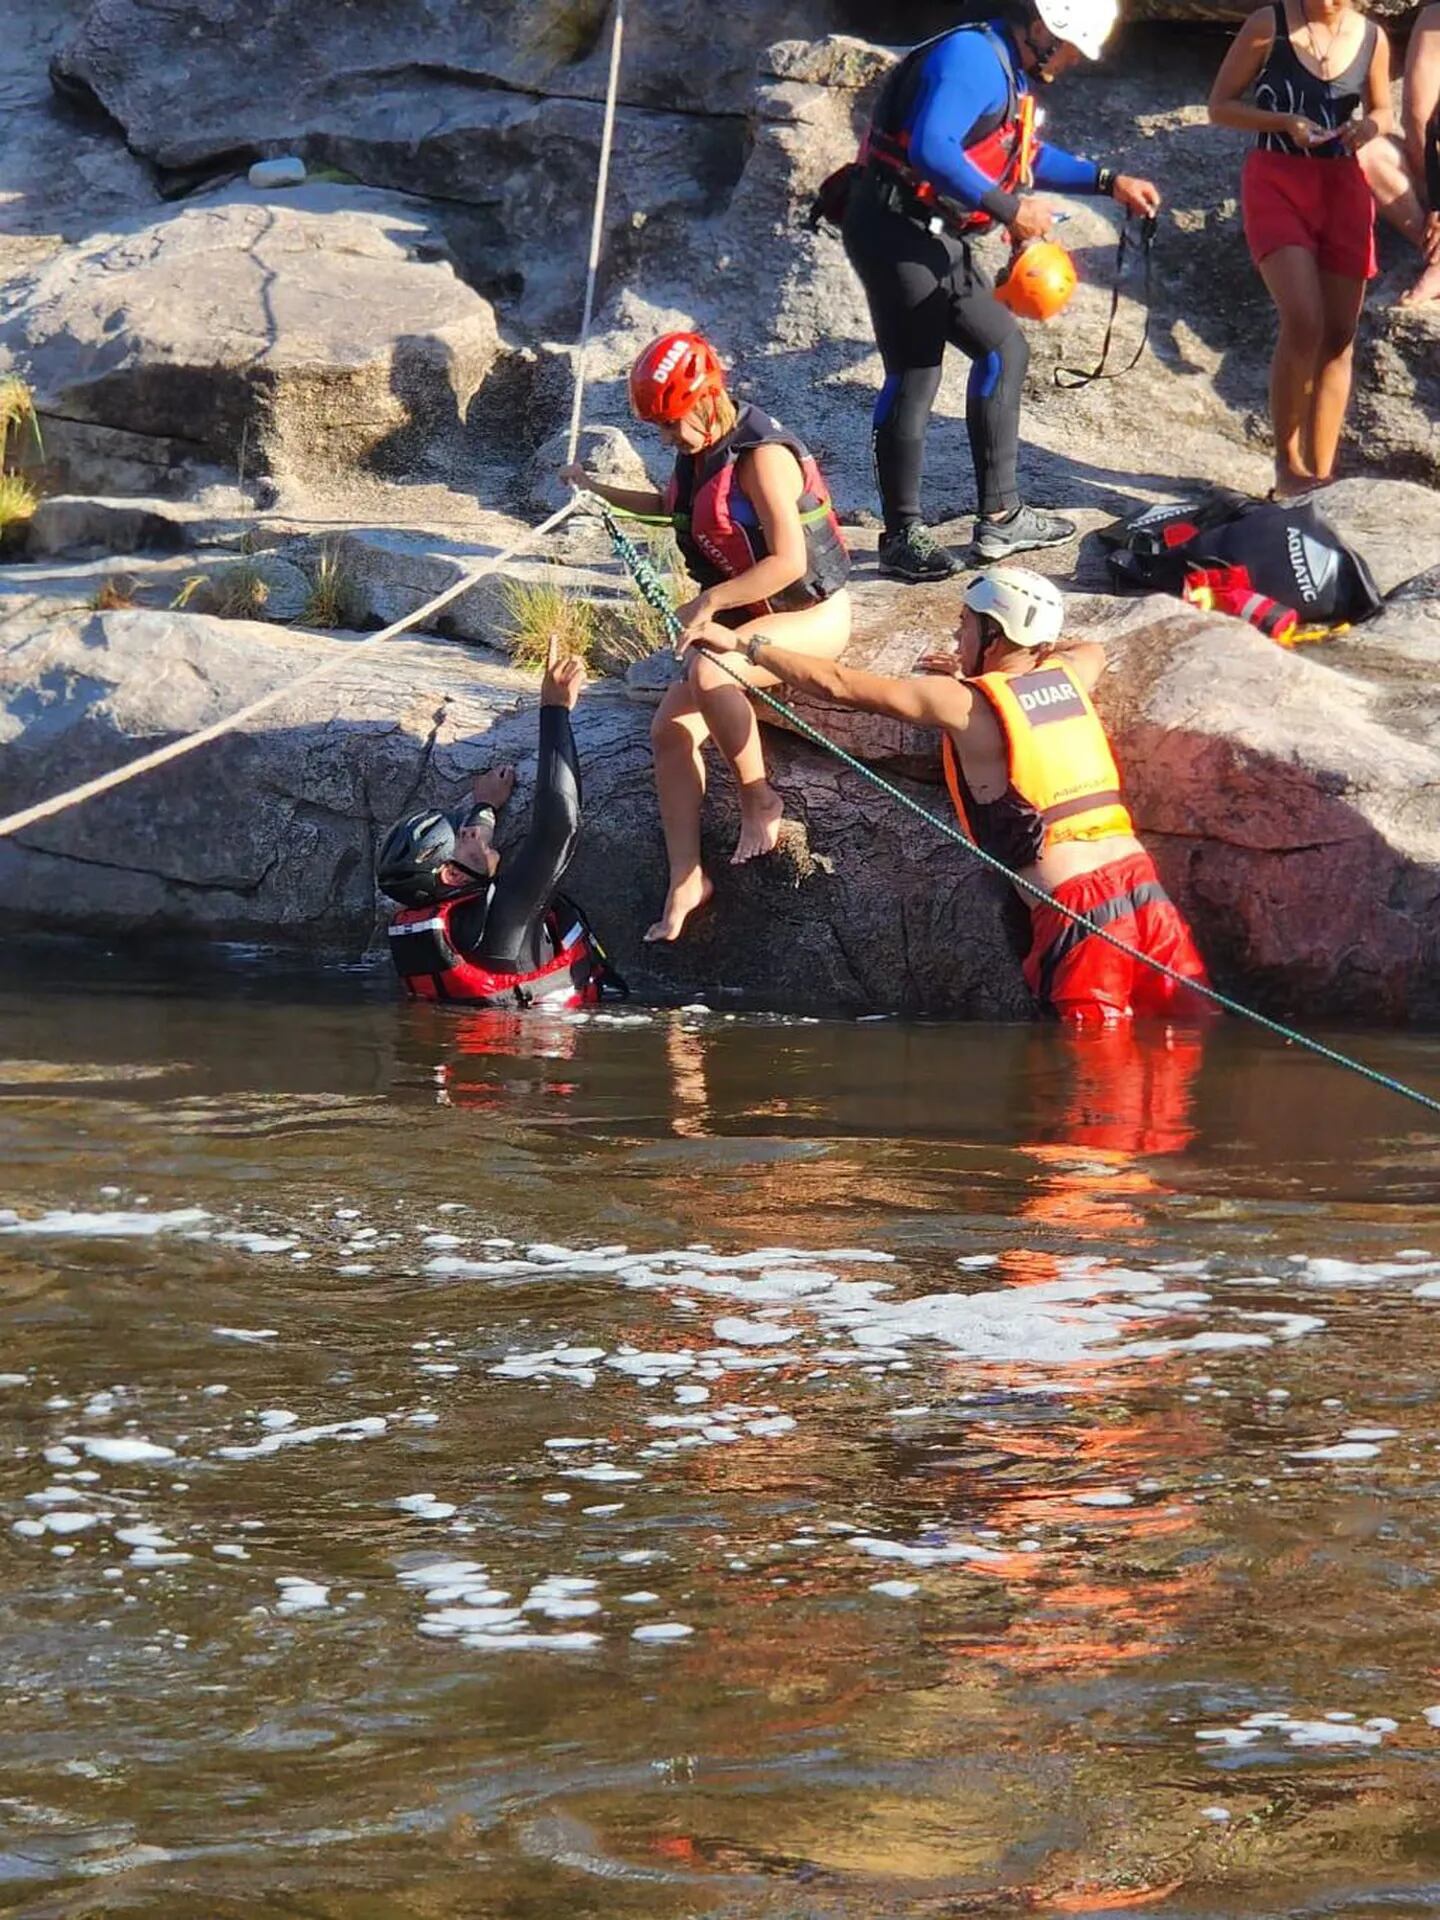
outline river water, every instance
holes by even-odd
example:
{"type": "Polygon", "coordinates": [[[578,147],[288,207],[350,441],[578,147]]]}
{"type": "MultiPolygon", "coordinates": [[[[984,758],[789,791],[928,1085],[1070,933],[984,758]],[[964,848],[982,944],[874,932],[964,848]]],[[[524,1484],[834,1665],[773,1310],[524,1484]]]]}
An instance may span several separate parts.
{"type": "MultiPolygon", "coordinates": [[[[1078,1913],[1391,1916],[1440,1910],[1437,1395],[1440,1391],[1440,1140],[1419,1108],[1241,1030],[1072,1039],[1052,1029],[798,1022],[696,1010],[520,1020],[401,1006],[374,976],[337,974],[311,987],[241,969],[198,988],[120,975],[103,955],[13,959],[0,983],[0,1661],[0,1910],[34,1916],[546,1916],[548,1920],[1078,1913]]],[[[1434,1090],[1440,1043],[1368,1035],[1343,1044],[1434,1090]]]]}

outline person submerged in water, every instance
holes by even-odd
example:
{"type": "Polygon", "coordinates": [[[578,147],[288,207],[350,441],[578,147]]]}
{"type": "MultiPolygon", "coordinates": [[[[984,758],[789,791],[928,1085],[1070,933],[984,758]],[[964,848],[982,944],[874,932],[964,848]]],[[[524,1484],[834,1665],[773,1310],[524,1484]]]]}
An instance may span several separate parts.
{"type": "Polygon", "coordinates": [[[476,777],[468,798],[448,813],[429,808],[406,816],[389,831],[377,856],[376,885],[401,908],[390,926],[391,955],[410,992],[417,997],[495,1005],[584,1005],[623,988],[582,916],[556,893],[576,851],[581,823],[581,775],[570,717],[586,683],[585,665],[577,658],[562,659],[552,636],[541,691],[537,783],[529,831],[519,850],[504,860],[493,844],[497,813],[514,793],[515,769],[506,765],[476,777]]]}
{"type": "MultiPolygon", "coordinates": [[[[686,566],[703,590],[676,611],[687,636],[716,621],[745,638],[762,627],[798,655],[833,659],[850,638],[849,558],[823,475],[802,442],[758,407],[734,403],[714,347],[698,333],[677,332],[661,336],[640,353],[629,376],[632,407],[640,419],[656,426],[676,458],[666,490],[617,487],[591,478],[579,464],[567,467],[560,477],[626,513],[671,519],[686,566]]],[[[784,803],[768,778],[758,720],[744,688],[702,653],[694,653],[686,676],[665,692],[652,727],[657,787],[669,867],[669,892],[661,915],[644,936],[650,941],[673,941],[714,890],[701,862],[701,813],[706,781],[703,746],[712,739],[734,772],[742,820],[732,863],[740,864],[775,850],[784,803]]],[[[775,675],[743,662],[737,675],[750,686],[774,687],[775,675]]]]}
{"type": "MultiPolygon", "coordinates": [[[[925,657],[915,678],[895,679],[789,653],[760,634],[745,640],[714,625],[690,637],[690,643],[727,656],[738,647],[792,688],[838,704],[940,729],[946,779],[961,825],[980,847],[1073,913],[1085,916],[1127,947],[1202,985],[1207,983],[1205,968],[1184,920],[1166,894],[1123,804],[1112,749],[1089,697],[1105,666],[1104,650],[1097,642],[1061,641],[1065,601],[1053,582],[1029,570],[1005,567],[979,573],[966,588],[954,651],[925,657]]],[[[1143,1013],[1192,1017],[1202,1009],[1200,999],[1051,906],[1023,894],[1032,917],[1032,942],[1023,971],[1036,998],[1066,1019],[1110,1023],[1143,1013]]]]}

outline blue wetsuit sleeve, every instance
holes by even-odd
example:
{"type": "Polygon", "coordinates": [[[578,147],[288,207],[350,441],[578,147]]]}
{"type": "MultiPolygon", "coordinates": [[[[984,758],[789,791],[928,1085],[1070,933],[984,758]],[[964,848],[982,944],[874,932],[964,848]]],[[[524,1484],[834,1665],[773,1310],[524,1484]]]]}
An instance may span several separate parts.
{"type": "Polygon", "coordinates": [[[910,133],[910,159],[916,170],[962,206],[985,211],[1005,223],[1014,218],[1018,198],[995,187],[992,181],[967,158],[965,149],[977,125],[1002,117],[1009,97],[1006,74],[994,47],[980,34],[962,33],[943,41],[928,58],[920,78],[910,133]]]}
{"type": "Polygon", "coordinates": [[[1033,160],[1032,173],[1035,185],[1054,192],[1085,196],[1100,193],[1100,169],[1095,163],[1045,143],[1037,144],[1033,160]]]}

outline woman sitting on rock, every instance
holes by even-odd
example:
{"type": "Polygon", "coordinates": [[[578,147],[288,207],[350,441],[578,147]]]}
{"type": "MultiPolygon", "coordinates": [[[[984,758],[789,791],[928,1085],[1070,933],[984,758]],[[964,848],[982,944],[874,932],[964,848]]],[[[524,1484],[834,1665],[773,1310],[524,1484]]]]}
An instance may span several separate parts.
{"type": "MultiPolygon", "coordinates": [[[[656,426],[677,457],[665,491],[623,488],[593,480],[579,465],[567,468],[561,477],[627,513],[671,518],[686,565],[703,590],[677,611],[687,637],[715,621],[744,636],[760,627],[791,651],[834,660],[850,637],[849,559],[825,482],[804,444],[757,407],[732,401],[714,348],[699,334],[679,331],[661,336],[642,351],[630,374],[630,398],[637,417],[656,426]]],[[[669,864],[669,890],[663,913],[645,935],[649,941],[673,941],[714,890],[701,864],[701,810],[705,787],[703,744],[712,738],[736,776],[742,818],[733,864],[772,852],[777,842],[784,801],[768,780],[756,714],[737,679],[703,653],[691,653],[688,673],[664,694],[652,728],[657,785],[669,864]]],[[[773,688],[777,676],[739,661],[735,673],[749,685],[773,688]]]]}
{"type": "Polygon", "coordinates": [[[1351,385],[1353,345],[1368,279],[1376,274],[1374,198],[1357,155],[1391,127],[1389,46],[1385,34],[1344,0],[1275,0],[1252,14],[1236,35],[1214,83],[1209,102],[1210,121],[1257,134],[1242,175],[1242,214],[1250,253],[1280,315],[1280,333],[1271,366],[1270,397],[1275,446],[1275,498],[1293,497],[1331,479],[1351,385]]]}

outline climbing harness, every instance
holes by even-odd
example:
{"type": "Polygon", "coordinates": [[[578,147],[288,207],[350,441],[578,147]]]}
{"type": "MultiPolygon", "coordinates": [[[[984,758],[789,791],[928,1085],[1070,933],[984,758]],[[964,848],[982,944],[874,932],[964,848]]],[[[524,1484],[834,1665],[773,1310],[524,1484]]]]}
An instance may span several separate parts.
{"type": "Polygon", "coordinates": [[[1108,318],[1099,360],[1090,371],[1064,366],[1056,367],[1053,374],[1054,384],[1065,391],[1078,390],[1096,381],[1116,379],[1131,371],[1138,365],[1148,346],[1153,308],[1153,262],[1159,216],[1147,215],[1140,219],[1138,244],[1143,262],[1143,287],[1144,321],[1140,340],[1131,359],[1124,367],[1109,369],[1108,364],[1124,278],[1127,251],[1132,244],[1131,216],[1127,214],[1119,234],[1115,275],[1108,318]]]}
{"type": "MultiPolygon", "coordinates": [[[[949,821],[929,811],[886,778],[848,752],[767,690],[749,685],[720,654],[707,655],[752,697],[783,718],[787,724],[906,810],[973,855],[1023,893],[1053,909],[1085,933],[1153,969],[1175,985],[1203,997],[1221,1009],[1248,1021],[1439,1115],[1440,1101],[1249,1007],[1214,988],[1183,975],[1111,934],[1104,926],[1066,905],[1043,887],[1027,880],[980,846],[949,821]]],[[[673,641],[682,630],[666,588],[650,563],[620,527],[607,505],[601,504],[601,517],[616,553],[628,569],[641,596],[661,616],[673,641]]]]}

